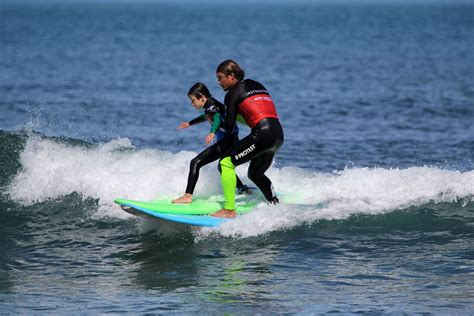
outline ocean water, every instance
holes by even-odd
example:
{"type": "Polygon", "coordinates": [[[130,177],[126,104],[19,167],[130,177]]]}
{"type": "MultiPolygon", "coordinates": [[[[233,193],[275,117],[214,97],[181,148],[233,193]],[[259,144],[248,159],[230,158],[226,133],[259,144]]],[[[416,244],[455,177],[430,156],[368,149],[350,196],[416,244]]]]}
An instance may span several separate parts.
{"type": "MultiPolygon", "coordinates": [[[[0,7],[0,309],[4,314],[144,314],[176,313],[225,314],[417,314],[470,315],[474,307],[474,9],[473,3],[422,3],[257,4],[141,3],[3,3],[0,7]],[[133,217],[114,205],[113,198],[149,199],[179,196],[184,190],[190,160],[205,147],[204,140],[208,127],[203,125],[178,132],[178,124],[199,115],[190,105],[185,92],[198,80],[206,83],[216,98],[223,100],[224,93],[216,83],[214,69],[223,59],[237,59],[249,77],[262,82],[272,94],[285,130],[285,142],[268,174],[279,194],[296,199],[299,204],[259,205],[255,211],[214,229],[190,227],[133,217]]],[[[204,167],[194,195],[204,198],[222,194],[215,163],[204,167]]],[[[245,164],[236,171],[248,183],[245,164]]],[[[241,127],[241,137],[249,130],[241,127]]]]}

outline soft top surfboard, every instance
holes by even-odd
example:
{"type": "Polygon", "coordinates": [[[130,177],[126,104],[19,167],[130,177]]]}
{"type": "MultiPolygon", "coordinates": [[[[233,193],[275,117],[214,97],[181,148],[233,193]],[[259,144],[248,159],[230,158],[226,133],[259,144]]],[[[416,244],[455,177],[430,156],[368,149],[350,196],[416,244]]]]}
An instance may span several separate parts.
{"type": "MultiPolygon", "coordinates": [[[[137,216],[145,216],[180,223],[198,226],[215,227],[232,219],[220,218],[214,217],[209,215],[222,208],[222,203],[214,198],[206,200],[198,199],[189,204],[184,204],[172,203],[170,199],[165,200],[161,199],[150,201],[141,201],[122,199],[116,199],[115,202],[121,206],[124,211],[137,216]]],[[[243,200],[236,199],[237,210],[237,214],[241,215],[250,212],[256,206],[258,202],[254,200],[243,200]]]]}

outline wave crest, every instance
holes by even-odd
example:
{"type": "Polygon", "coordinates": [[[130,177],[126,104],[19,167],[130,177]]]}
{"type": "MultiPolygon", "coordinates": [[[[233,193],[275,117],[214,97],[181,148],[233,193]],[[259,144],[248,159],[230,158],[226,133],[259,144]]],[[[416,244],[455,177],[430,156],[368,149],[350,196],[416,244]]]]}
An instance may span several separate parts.
{"type": "MultiPolygon", "coordinates": [[[[295,167],[271,168],[267,173],[286,202],[276,207],[270,207],[263,204],[254,212],[222,226],[217,231],[223,235],[249,236],[292,227],[322,219],[343,219],[354,214],[379,214],[428,203],[455,202],[461,199],[471,199],[474,195],[474,171],[463,172],[425,166],[402,169],[368,168],[351,168],[331,173],[323,173],[295,167]]],[[[32,134],[27,140],[20,157],[21,168],[7,188],[7,194],[17,203],[30,204],[58,198],[76,192],[84,198],[96,199],[99,205],[96,215],[100,217],[112,217],[125,218],[130,217],[112,202],[117,197],[149,200],[159,197],[175,197],[181,194],[185,188],[190,160],[195,156],[195,152],[185,151],[174,153],[153,149],[136,149],[128,139],[119,139],[95,146],[66,143],[32,134]]],[[[219,177],[215,163],[202,168],[195,194],[203,198],[221,193],[219,177]]],[[[245,166],[237,168],[239,176],[245,173],[245,166]]],[[[208,234],[212,230],[201,230],[200,234],[208,234]]],[[[248,179],[242,176],[247,184],[248,179]]]]}

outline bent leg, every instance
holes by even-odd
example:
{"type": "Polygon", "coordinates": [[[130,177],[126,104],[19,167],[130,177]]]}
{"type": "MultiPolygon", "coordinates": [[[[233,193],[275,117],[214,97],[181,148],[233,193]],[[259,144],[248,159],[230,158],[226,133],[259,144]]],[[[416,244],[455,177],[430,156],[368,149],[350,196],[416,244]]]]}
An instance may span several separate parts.
{"type": "Polygon", "coordinates": [[[227,210],[235,210],[235,192],[236,180],[235,167],[244,163],[257,159],[257,163],[253,163],[252,173],[249,169],[249,175],[253,175],[256,181],[252,180],[261,189],[265,196],[269,201],[273,201],[273,195],[271,192],[271,181],[263,174],[270,166],[274,156],[274,145],[271,141],[269,142],[265,139],[257,140],[255,135],[250,134],[237,143],[225,156],[220,162],[222,172],[221,175],[221,179],[225,200],[224,208],[227,210]],[[264,156],[260,159],[257,158],[262,155],[264,156]]]}
{"type": "Polygon", "coordinates": [[[262,154],[250,161],[250,165],[248,171],[248,176],[251,181],[254,182],[264,195],[267,200],[268,201],[273,203],[278,201],[275,194],[271,181],[264,173],[269,169],[273,160],[275,154],[273,151],[269,151],[262,154]]]}
{"type": "Polygon", "coordinates": [[[199,171],[201,167],[214,161],[220,158],[220,153],[219,148],[217,143],[216,143],[205,150],[193,159],[191,161],[190,166],[190,170],[188,176],[187,186],[185,192],[192,195],[199,177],[199,171]]]}

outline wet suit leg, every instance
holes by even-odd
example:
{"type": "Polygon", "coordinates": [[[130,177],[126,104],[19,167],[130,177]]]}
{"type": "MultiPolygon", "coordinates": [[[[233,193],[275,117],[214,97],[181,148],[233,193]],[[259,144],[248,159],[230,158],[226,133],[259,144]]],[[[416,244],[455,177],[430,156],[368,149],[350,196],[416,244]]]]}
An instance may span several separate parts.
{"type": "Polygon", "coordinates": [[[271,181],[264,173],[268,170],[272,163],[275,153],[276,152],[270,151],[264,153],[250,161],[248,172],[248,176],[251,181],[254,182],[264,195],[267,200],[272,203],[278,203],[278,199],[273,189],[271,181]]]}
{"type": "Polygon", "coordinates": [[[249,169],[249,178],[258,186],[269,202],[274,203],[279,202],[273,192],[271,181],[264,174],[270,166],[276,152],[283,142],[283,131],[279,122],[277,119],[263,119],[257,126],[253,128],[251,134],[239,141],[225,156],[220,162],[222,170],[221,179],[225,198],[224,209],[231,210],[235,210],[235,167],[244,163],[251,161],[249,169]]]}
{"type": "MultiPolygon", "coordinates": [[[[221,158],[226,155],[226,153],[230,151],[234,145],[238,143],[239,142],[238,133],[234,133],[233,135],[228,138],[222,140],[221,152],[222,152],[219,158],[221,158]]],[[[236,175],[236,185],[237,189],[239,192],[247,189],[249,188],[245,185],[244,185],[240,178],[236,175]]],[[[218,163],[217,167],[220,174],[222,173],[221,165],[219,164],[218,163]]]]}
{"type": "Polygon", "coordinates": [[[220,158],[220,154],[219,145],[220,144],[216,143],[206,149],[199,154],[191,160],[190,165],[190,169],[189,171],[187,185],[185,193],[193,194],[195,187],[199,177],[199,172],[201,167],[214,161],[220,158]]]}
{"type": "MultiPolygon", "coordinates": [[[[243,183],[236,173],[236,187],[239,192],[242,190],[247,189],[249,188],[245,185],[243,183]]],[[[221,166],[219,163],[218,165],[218,170],[221,175],[222,172],[221,166]]]]}
{"type": "MultiPolygon", "coordinates": [[[[199,177],[200,168],[208,164],[221,158],[224,153],[230,149],[235,141],[234,139],[223,139],[218,142],[207,148],[190,161],[190,167],[190,172],[189,170],[187,185],[185,193],[193,194],[196,185],[199,177]]],[[[236,175],[237,188],[240,188],[244,186],[240,179],[236,175]]]]}

